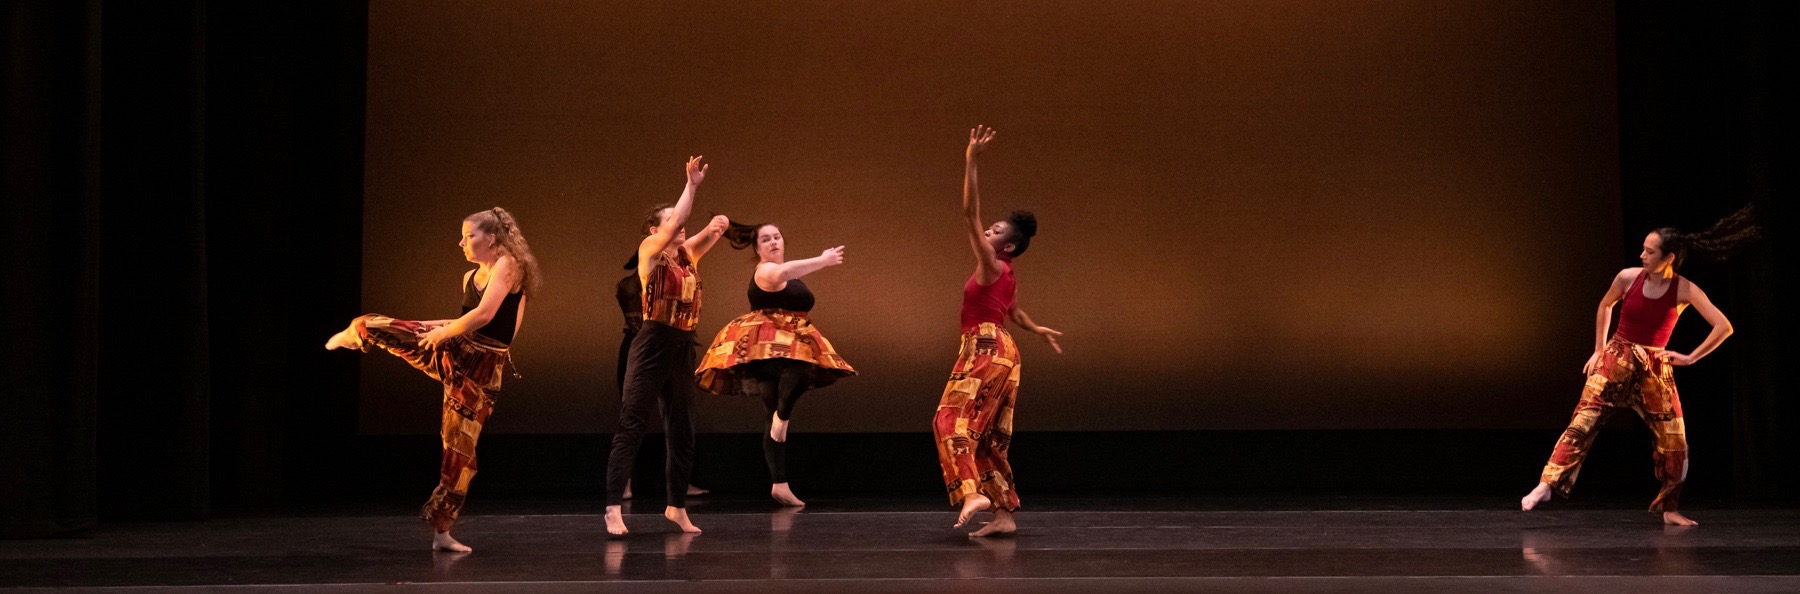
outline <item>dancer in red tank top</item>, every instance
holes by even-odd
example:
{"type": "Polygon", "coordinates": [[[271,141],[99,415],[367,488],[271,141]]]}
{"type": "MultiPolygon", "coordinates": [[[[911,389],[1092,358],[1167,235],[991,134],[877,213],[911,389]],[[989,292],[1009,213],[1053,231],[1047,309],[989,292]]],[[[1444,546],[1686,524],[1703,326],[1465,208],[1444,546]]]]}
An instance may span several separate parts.
{"type": "Polygon", "coordinates": [[[1733,331],[1731,324],[1699,287],[1675,273],[1682,262],[1691,255],[1720,259],[1759,236],[1752,207],[1746,207],[1700,233],[1686,234],[1665,226],[1647,235],[1640,257],[1643,267],[1624,269],[1616,275],[1597,312],[1595,350],[1582,371],[1589,377],[1573,418],[1556,445],[1536,488],[1521,500],[1522,509],[1528,511],[1557,493],[1567,497],[1597,432],[1607,417],[1621,410],[1631,410],[1647,423],[1654,437],[1655,472],[1662,486],[1649,511],[1661,513],[1665,524],[1690,526],[1698,524],[1678,511],[1678,500],[1688,467],[1684,417],[1672,373],[1674,367],[1690,365],[1715,350],[1733,331]],[[1664,349],[1681,311],[1691,304],[1713,328],[1701,344],[1686,354],[1664,349]],[[1618,329],[1609,340],[1607,334],[1614,304],[1621,304],[1618,329]]]}
{"type": "Polygon", "coordinates": [[[983,125],[971,131],[965,155],[964,217],[970,245],[976,260],[976,270],[965,284],[961,318],[960,352],[938,406],[933,428],[950,504],[961,506],[956,528],[966,526],[977,512],[993,508],[994,519],[969,535],[976,537],[1016,532],[1014,513],[1020,504],[1007,455],[1012,431],[1013,412],[1020,375],[1020,360],[1017,348],[1002,324],[1007,320],[1044,338],[1057,353],[1062,352],[1055,339],[1062,333],[1036,324],[1016,304],[1016,288],[1011,261],[1025,251],[1036,232],[1037,220],[1031,212],[1015,211],[1005,220],[983,227],[980,214],[976,158],[996,133],[983,125]]]}

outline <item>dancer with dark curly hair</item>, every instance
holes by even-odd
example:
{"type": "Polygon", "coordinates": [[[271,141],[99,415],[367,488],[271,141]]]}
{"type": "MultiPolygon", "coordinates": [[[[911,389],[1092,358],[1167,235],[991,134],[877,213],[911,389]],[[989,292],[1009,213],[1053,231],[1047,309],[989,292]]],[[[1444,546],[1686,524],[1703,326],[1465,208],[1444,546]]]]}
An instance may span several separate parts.
{"type": "Polygon", "coordinates": [[[1653,433],[1655,474],[1662,487],[1648,510],[1661,513],[1664,524],[1690,526],[1698,524],[1679,512],[1678,499],[1689,468],[1684,419],[1673,376],[1674,368],[1693,364],[1717,348],[1733,331],[1732,325],[1698,286],[1676,273],[1682,263],[1693,256],[1719,261],[1760,236],[1753,206],[1747,206],[1699,233],[1685,233],[1670,227],[1657,228],[1645,237],[1639,257],[1643,266],[1620,270],[1597,308],[1594,352],[1581,370],[1588,378],[1571,422],[1558,441],[1535,489],[1521,499],[1521,509],[1530,511],[1556,493],[1567,497],[1599,428],[1610,415],[1625,410],[1632,411],[1645,422],[1653,433]],[[1690,352],[1682,353],[1665,348],[1681,312],[1691,304],[1712,327],[1710,334],[1690,352]],[[1618,329],[1607,337],[1615,303],[1621,306],[1618,329]]]}

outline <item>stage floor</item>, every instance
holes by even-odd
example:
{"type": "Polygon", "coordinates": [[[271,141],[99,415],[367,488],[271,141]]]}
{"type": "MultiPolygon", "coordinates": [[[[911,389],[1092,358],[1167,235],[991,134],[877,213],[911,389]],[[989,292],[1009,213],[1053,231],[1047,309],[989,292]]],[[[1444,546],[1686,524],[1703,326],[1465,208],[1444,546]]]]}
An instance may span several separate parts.
{"type": "Polygon", "coordinates": [[[1365,498],[1033,498],[1015,538],[971,539],[951,529],[955,514],[934,501],[815,497],[803,511],[779,511],[762,499],[705,497],[689,504],[702,535],[676,535],[660,516],[660,501],[645,501],[627,518],[633,534],[615,539],[606,536],[594,501],[472,503],[456,534],[477,552],[460,555],[428,552],[428,532],[418,520],[392,508],[341,510],[279,517],[229,517],[202,522],[108,524],[89,538],[0,542],[0,587],[128,587],[137,592],[216,586],[239,590],[362,590],[703,592],[770,591],[831,592],[1121,592],[1154,591],[1313,592],[1539,591],[1800,592],[1800,509],[1694,509],[1700,527],[1661,527],[1656,516],[1632,507],[1563,506],[1529,513],[1506,509],[1509,500],[1365,498]]]}

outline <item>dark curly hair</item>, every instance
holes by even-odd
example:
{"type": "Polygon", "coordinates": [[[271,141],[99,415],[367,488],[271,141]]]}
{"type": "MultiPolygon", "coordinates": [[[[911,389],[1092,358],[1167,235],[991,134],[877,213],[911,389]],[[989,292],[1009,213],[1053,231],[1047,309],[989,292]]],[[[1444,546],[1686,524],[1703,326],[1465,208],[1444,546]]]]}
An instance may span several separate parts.
{"type": "Polygon", "coordinates": [[[1673,227],[1664,227],[1653,230],[1661,239],[1661,251],[1675,257],[1673,265],[1676,269],[1690,256],[1697,256],[1707,260],[1722,260],[1761,238],[1761,227],[1756,219],[1755,204],[1750,204],[1721,219],[1702,232],[1684,233],[1673,227]]]}
{"type": "Polygon", "coordinates": [[[1032,237],[1036,235],[1038,227],[1037,219],[1032,212],[1020,210],[1009,213],[1007,220],[1012,231],[1010,241],[1016,246],[1009,256],[1016,257],[1023,254],[1030,245],[1032,237]]]}

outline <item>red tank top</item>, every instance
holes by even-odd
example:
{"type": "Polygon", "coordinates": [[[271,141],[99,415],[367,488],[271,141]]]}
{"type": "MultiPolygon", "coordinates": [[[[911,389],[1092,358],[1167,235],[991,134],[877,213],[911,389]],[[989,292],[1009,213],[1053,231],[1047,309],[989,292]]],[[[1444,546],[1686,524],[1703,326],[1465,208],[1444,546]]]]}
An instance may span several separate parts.
{"type": "Polygon", "coordinates": [[[961,313],[961,330],[967,332],[976,329],[983,321],[1000,325],[1014,308],[1016,293],[1016,285],[1010,262],[1003,258],[1000,262],[1002,273],[993,283],[983,286],[978,283],[978,274],[972,275],[965,284],[961,313]]]}
{"type": "Polygon", "coordinates": [[[652,268],[643,287],[642,297],[643,319],[671,326],[679,330],[690,331],[697,326],[701,304],[701,284],[695,267],[688,255],[686,248],[677,248],[673,261],[665,257],[659,258],[652,268]]]}
{"type": "Polygon", "coordinates": [[[1643,293],[1644,278],[1652,271],[1645,270],[1640,272],[1623,298],[1619,324],[1615,336],[1634,343],[1659,348],[1665,347],[1679,316],[1678,290],[1682,279],[1678,274],[1661,297],[1653,299],[1645,297],[1643,293]]]}

